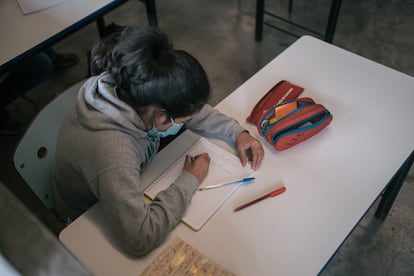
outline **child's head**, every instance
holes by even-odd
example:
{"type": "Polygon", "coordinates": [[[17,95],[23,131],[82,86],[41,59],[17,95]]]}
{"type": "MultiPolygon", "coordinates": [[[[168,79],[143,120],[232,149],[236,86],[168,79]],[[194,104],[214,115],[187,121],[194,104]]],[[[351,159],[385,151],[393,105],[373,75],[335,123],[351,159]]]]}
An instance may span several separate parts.
{"type": "Polygon", "coordinates": [[[176,118],[188,116],[200,110],[207,100],[210,92],[209,82],[204,70],[198,61],[185,51],[173,49],[166,35],[154,27],[127,27],[122,32],[113,34],[101,42],[92,52],[92,67],[95,74],[106,71],[111,75],[115,83],[119,97],[125,99],[137,108],[143,108],[154,105],[166,110],[171,117],[176,118]]]}

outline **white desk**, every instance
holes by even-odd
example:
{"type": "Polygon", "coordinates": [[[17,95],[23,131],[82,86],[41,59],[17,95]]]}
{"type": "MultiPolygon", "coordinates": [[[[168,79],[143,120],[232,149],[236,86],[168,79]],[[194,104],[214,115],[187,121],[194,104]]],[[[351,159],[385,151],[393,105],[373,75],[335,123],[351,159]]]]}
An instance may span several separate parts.
{"type": "MultiPolygon", "coordinates": [[[[77,30],[127,1],[128,0],[73,0],[58,6],[36,12],[26,15],[23,14],[16,0],[0,0],[0,36],[3,40],[0,44],[0,70],[11,64],[15,58],[22,58],[23,56],[32,52],[37,52],[52,45],[61,39],[77,30]]],[[[155,0],[146,1],[148,21],[151,24],[157,25],[156,19],[155,0]]]]}
{"type": "Polygon", "coordinates": [[[258,134],[254,126],[243,123],[253,106],[274,84],[283,79],[288,80],[305,88],[303,96],[308,96],[323,104],[332,112],[334,119],[327,129],[309,140],[283,152],[277,152],[261,138],[264,143],[266,154],[260,169],[256,174],[256,183],[242,187],[198,233],[181,224],[171,233],[167,242],[144,258],[138,259],[129,257],[120,247],[107,228],[97,204],[62,231],[60,238],[63,244],[95,275],[138,275],[161,251],[169,241],[178,236],[218,263],[239,275],[315,275],[321,270],[379,195],[392,177],[414,148],[414,128],[407,127],[414,116],[412,105],[414,98],[414,78],[378,64],[311,37],[302,37],[220,103],[217,107],[225,113],[238,119],[253,133],[258,134]],[[233,208],[272,189],[282,179],[287,188],[285,193],[236,213],[232,212],[233,208]]]}
{"type": "Polygon", "coordinates": [[[101,11],[110,6],[112,2],[118,2],[109,0],[91,0],[87,1],[79,0],[70,1],[64,4],[36,12],[26,15],[23,14],[16,0],[2,0],[0,3],[0,37],[2,37],[2,42],[0,48],[0,64],[5,64],[11,61],[15,58],[36,47],[40,47],[49,40],[56,38],[64,30],[68,31],[81,21],[97,12],[101,11]]]}

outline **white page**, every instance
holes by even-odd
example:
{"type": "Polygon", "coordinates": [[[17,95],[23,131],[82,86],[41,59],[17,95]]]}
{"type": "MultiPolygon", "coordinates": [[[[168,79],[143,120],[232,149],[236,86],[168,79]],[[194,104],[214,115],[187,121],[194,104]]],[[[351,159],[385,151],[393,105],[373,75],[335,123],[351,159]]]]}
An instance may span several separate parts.
{"type": "MultiPolygon", "coordinates": [[[[225,182],[229,182],[242,179],[252,174],[252,170],[250,166],[242,167],[241,163],[238,157],[232,154],[204,138],[200,138],[188,151],[183,151],[176,162],[169,167],[157,180],[147,184],[148,188],[144,190],[145,194],[152,199],[161,191],[167,188],[178,176],[181,172],[183,167],[185,156],[187,154],[194,156],[201,153],[208,152],[211,160],[208,174],[200,187],[208,186],[225,182]]],[[[183,221],[195,230],[199,230],[209,219],[227,200],[241,186],[235,184],[219,188],[201,191],[197,191],[193,197],[191,203],[184,216],[183,221]]],[[[169,158],[175,158],[170,156],[169,158]]]]}

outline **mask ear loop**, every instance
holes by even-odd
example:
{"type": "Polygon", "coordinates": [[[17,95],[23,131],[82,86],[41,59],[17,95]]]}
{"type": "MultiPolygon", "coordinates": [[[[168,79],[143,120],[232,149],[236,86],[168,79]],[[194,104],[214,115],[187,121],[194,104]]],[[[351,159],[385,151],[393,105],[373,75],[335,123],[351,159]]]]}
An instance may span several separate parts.
{"type": "Polygon", "coordinates": [[[161,124],[164,125],[168,123],[171,123],[172,125],[176,125],[176,124],[173,120],[171,116],[168,115],[168,111],[166,110],[158,110],[154,112],[152,116],[152,120],[153,124],[152,124],[154,128],[159,129],[156,127],[155,120],[158,113],[158,117],[159,116],[163,114],[165,114],[165,117],[168,117],[164,120],[162,120],[161,124]],[[167,118],[171,119],[169,120],[169,122],[167,118]]]}
{"type": "Polygon", "coordinates": [[[177,122],[176,124],[174,120],[170,115],[169,117],[171,122],[173,126],[177,125],[177,122]]]}

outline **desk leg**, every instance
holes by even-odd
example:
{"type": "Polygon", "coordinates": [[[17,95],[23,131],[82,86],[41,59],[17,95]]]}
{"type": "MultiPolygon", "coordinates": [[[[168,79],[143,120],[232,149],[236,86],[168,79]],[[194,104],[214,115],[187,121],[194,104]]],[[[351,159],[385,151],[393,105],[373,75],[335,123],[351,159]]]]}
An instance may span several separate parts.
{"type": "MultiPolygon", "coordinates": [[[[144,3],[146,7],[147,16],[148,24],[154,26],[158,26],[157,16],[156,9],[155,0],[139,0],[144,3]]],[[[96,21],[100,38],[104,37],[106,25],[103,16],[101,16],[96,19],[96,21]]]]}
{"type": "Polygon", "coordinates": [[[292,14],[293,8],[293,0],[289,0],[288,8],[289,18],[289,20],[292,14]]]}
{"type": "Polygon", "coordinates": [[[148,24],[154,26],[158,26],[158,25],[155,0],[147,0],[143,1],[145,2],[147,14],[148,24]]]}
{"type": "Polygon", "coordinates": [[[257,0],[256,5],[256,10],[255,35],[255,39],[258,43],[259,42],[262,40],[263,27],[264,11],[264,0],[257,0]]]}
{"type": "Polygon", "coordinates": [[[413,151],[392,178],[388,184],[384,192],[380,203],[376,211],[375,216],[377,218],[384,220],[388,214],[397,196],[399,191],[402,186],[407,175],[413,163],[414,159],[414,151],[413,151]]]}
{"type": "Polygon", "coordinates": [[[105,31],[105,22],[103,16],[101,16],[97,18],[96,21],[97,26],[99,35],[101,39],[104,37],[105,31]]]}
{"type": "Polygon", "coordinates": [[[324,40],[329,43],[332,43],[336,28],[336,26],[340,10],[341,4],[341,0],[332,0],[328,22],[327,27],[325,34],[324,40]]]}

